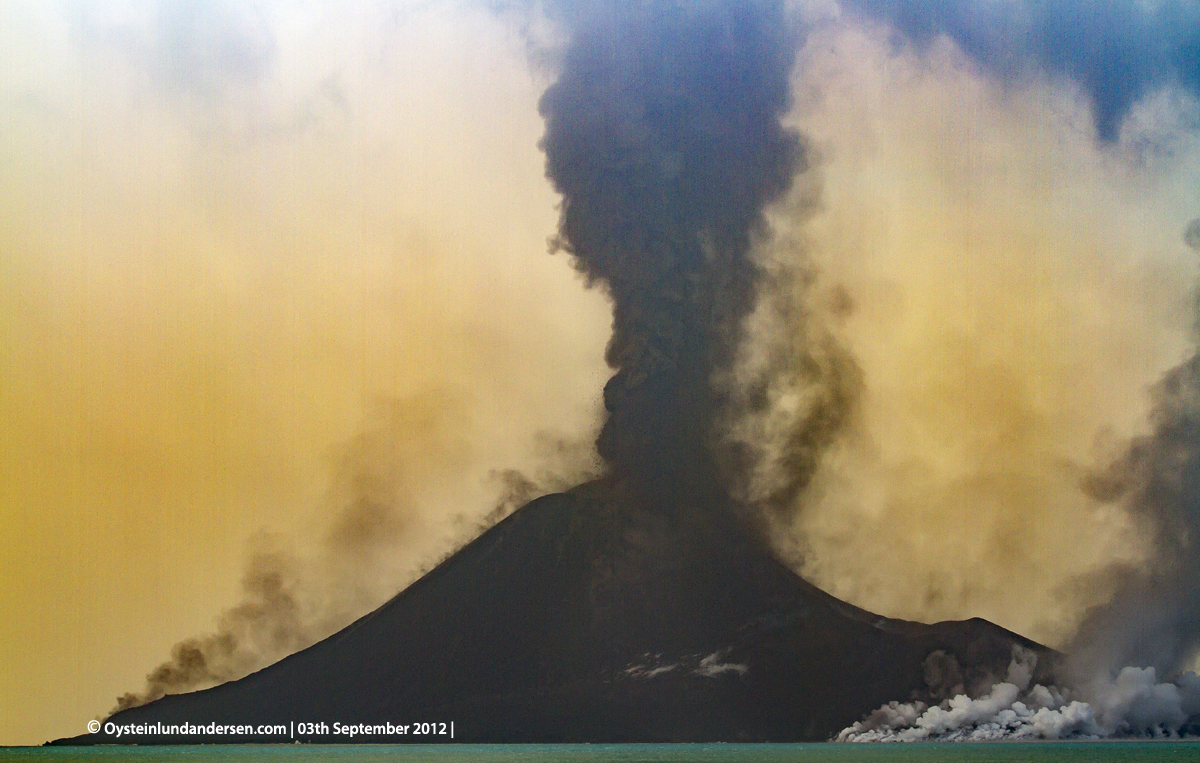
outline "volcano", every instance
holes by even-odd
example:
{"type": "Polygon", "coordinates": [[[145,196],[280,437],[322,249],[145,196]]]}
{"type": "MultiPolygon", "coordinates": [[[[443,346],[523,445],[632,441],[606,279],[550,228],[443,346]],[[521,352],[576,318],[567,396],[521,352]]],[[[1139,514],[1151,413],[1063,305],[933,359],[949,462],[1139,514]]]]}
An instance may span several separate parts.
{"type": "Polygon", "coordinates": [[[765,292],[807,294],[804,262],[795,272],[768,268],[774,239],[764,209],[785,197],[810,160],[801,137],[784,124],[798,37],[780,0],[655,2],[546,4],[570,39],[558,59],[558,76],[541,97],[547,178],[562,198],[552,250],[566,254],[587,285],[603,288],[613,304],[613,330],[604,356],[614,373],[603,389],[605,417],[596,442],[604,477],[520,508],[377,610],[323,641],[240,680],[118,712],[95,734],[66,741],[78,743],[315,742],[664,742],[825,740],[892,699],[940,700],[954,693],[977,693],[1004,676],[1018,646],[1039,655],[1036,680],[1051,684],[1055,653],[981,619],[928,625],[883,618],[840,601],[804,581],[772,553],[762,518],[796,511],[824,451],[851,415],[860,377],[851,358],[822,344],[801,303],[781,308],[791,321],[777,333],[780,347],[747,354],[747,324],[765,292]],[[238,733],[114,735],[105,730],[128,726],[153,731],[181,724],[288,728],[286,739],[238,733]],[[337,731],[361,725],[372,728],[351,737],[337,731]]]}
{"type": "MultiPolygon", "coordinates": [[[[774,556],[760,536],[721,505],[634,506],[603,480],[532,501],[473,541],[384,605],[326,640],[242,679],[193,693],[168,696],[110,717],[112,724],[303,724],[289,739],[316,742],[603,742],[822,741],[892,699],[911,697],[937,700],[946,665],[963,686],[983,686],[1004,676],[1016,644],[1039,654],[1037,681],[1050,682],[1055,652],[981,619],[928,625],[881,617],[840,601],[803,580],[774,556]],[[334,724],[355,724],[408,726],[407,734],[336,734],[334,724]]],[[[101,731],[57,744],[262,742],[282,740],[242,735],[115,735],[101,731]]]]}

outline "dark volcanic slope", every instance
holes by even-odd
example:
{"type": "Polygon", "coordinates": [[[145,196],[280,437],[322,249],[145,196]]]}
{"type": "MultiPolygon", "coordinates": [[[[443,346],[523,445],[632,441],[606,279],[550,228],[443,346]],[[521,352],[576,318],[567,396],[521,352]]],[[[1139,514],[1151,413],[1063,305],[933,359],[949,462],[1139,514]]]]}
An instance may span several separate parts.
{"type": "MultiPolygon", "coordinates": [[[[615,507],[605,491],[593,485],[534,501],[509,517],[383,606],[332,637],[244,679],[199,692],[168,697],[112,716],[115,723],[257,724],[303,722],[377,723],[454,722],[455,742],[744,741],[823,740],[885,702],[927,693],[924,662],[937,649],[955,657],[967,682],[1004,675],[1015,642],[1050,656],[1047,649],[982,620],[924,625],[878,617],[833,598],[797,577],[722,512],[693,511],[679,517],[615,507]]],[[[119,740],[144,744],[288,740],[227,737],[134,736],[119,740]]],[[[103,732],[62,742],[87,744],[117,741],[103,732]]],[[[445,737],[390,736],[365,741],[450,741],[445,737]]],[[[352,741],[332,734],[311,741],[352,741]]]]}

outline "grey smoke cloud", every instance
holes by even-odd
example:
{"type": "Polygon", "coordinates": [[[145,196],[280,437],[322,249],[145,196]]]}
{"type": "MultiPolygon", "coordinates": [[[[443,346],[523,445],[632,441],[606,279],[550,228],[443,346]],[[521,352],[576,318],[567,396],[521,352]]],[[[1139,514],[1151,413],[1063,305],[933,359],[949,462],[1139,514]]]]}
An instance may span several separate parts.
{"type": "Polygon", "coordinates": [[[140,705],[167,695],[197,690],[240,678],[322,640],[371,611],[465,543],[535,497],[566,489],[594,475],[594,453],[589,443],[544,431],[535,434],[530,467],[494,470],[485,481],[484,493],[493,495],[493,507],[484,514],[466,507],[453,520],[450,536],[430,546],[427,539],[438,531],[426,520],[422,497],[429,484],[460,479],[467,473],[472,448],[462,435],[469,429],[462,396],[443,390],[377,404],[367,426],[333,450],[331,484],[321,512],[329,524],[318,553],[300,553],[281,535],[260,531],[253,538],[241,581],[242,600],[219,615],[214,632],[185,639],[171,647],[170,658],[148,673],[143,690],[122,694],[113,712],[140,705]]]}
{"type": "MultiPolygon", "coordinates": [[[[518,43],[486,12],[443,3],[402,23],[390,17],[391,4],[270,4],[269,57],[203,97],[158,70],[162,18],[138,3],[6,4],[0,106],[6,123],[4,194],[3,324],[7,329],[2,364],[15,373],[0,395],[6,431],[0,461],[4,476],[5,610],[23,613],[10,619],[8,655],[42,655],[4,663],[0,737],[29,744],[63,734],[142,680],[183,637],[213,631],[217,614],[244,602],[286,613],[283,596],[294,595],[303,624],[325,611],[323,574],[357,591],[356,563],[331,560],[322,534],[344,506],[322,495],[337,466],[325,464],[327,448],[353,439],[375,398],[405,398],[423,389],[453,387],[471,391],[461,437],[471,445],[470,464],[453,475],[429,466],[420,452],[405,460],[413,512],[399,524],[365,504],[357,523],[400,545],[367,588],[377,604],[483,520],[500,489],[488,472],[515,467],[540,485],[536,432],[553,429],[590,447],[597,425],[608,317],[602,294],[584,292],[567,262],[545,255],[557,201],[545,183],[537,96],[518,43]],[[268,546],[283,586],[242,588],[247,536],[263,526],[296,543],[268,546]],[[340,111],[330,96],[314,103],[329,120],[290,130],[335,73],[349,108],[340,111]],[[67,553],[80,567],[43,564],[67,553]]],[[[346,545],[375,555],[386,543],[346,545]]]]}
{"type": "MultiPolygon", "coordinates": [[[[846,302],[807,286],[803,249],[776,245],[777,263],[759,245],[768,235],[760,213],[767,202],[780,199],[811,156],[776,119],[789,105],[787,78],[794,37],[773,3],[697,4],[693,9],[669,3],[611,8],[606,3],[549,4],[550,14],[580,35],[562,49],[563,78],[542,103],[548,118],[546,145],[550,172],[565,196],[560,243],[616,302],[609,358],[617,372],[605,398],[612,408],[602,441],[609,463],[618,470],[648,454],[668,473],[695,454],[689,441],[712,443],[711,424],[729,425],[730,438],[717,444],[727,488],[751,504],[788,505],[800,496],[825,449],[848,415],[864,381],[854,359],[813,313],[858,309],[853,291],[846,302]],[[651,20],[672,32],[657,40],[651,20]],[[750,469],[765,479],[740,481],[750,469]]],[[[146,49],[166,63],[167,87],[215,101],[265,78],[277,61],[278,41],[261,26],[260,7],[163,3],[157,42],[146,49]]],[[[252,557],[238,622],[261,623],[261,633],[303,633],[301,637],[268,638],[254,654],[268,654],[313,637],[295,624],[302,618],[301,585],[286,553],[271,551],[252,557]]],[[[391,490],[386,473],[359,479],[355,506],[337,532],[343,543],[370,551],[378,538],[400,539],[409,527],[380,496],[391,490]]],[[[213,667],[221,658],[238,653],[220,633],[217,640],[181,649],[176,661],[184,672],[208,649],[209,673],[232,676],[244,668],[213,667]]],[[[506,512],[547,483],[527,472],[502,472],[506,512]]],[[[1083,68],[1061,70],[1086,81],[1083,68]]]]}
{"type": "MultiPolygon", "coordinates": [[[[717,373],[714,381],[727,397],[720,420],[724,466],[732,493],[739,501],[765,512],[768,522],[792,520],[807,502],[804,493],[830,449],[853,419],[866,382],[855,358],[833,331],[854,309],[853,298],[839,285],[822,284],[807,243],[777,215],[774,219],[774,238],[756,248],[754,256],[761,273],[757,306],[743,324],[743,339],[733,364],[717,373]]],[[[807,208],[815,203],[817,181],[806,177],[783,206],[793,227],[808,218],[807,208]]]]}
{"type": "MultiPolygon", "coordinates": [[[[754,0],[747,2],[554,3],[548,13],[568,26],[570,38],[562,52],[558,77],[541,99],[548,176],[563,198],[556,248],[567,252],[590,283],[601,285],[613,300],[613,331],[605,357],[616,373],[605,386],[606,421],[598,439],[598,451],[621,481],[670,484],[672,493],[712,490],[716,422],[727,401],[711,379],[735,360],[742,334],[742,323],[754,308],[763,275],[752,255],[754,244],[768,235],[763,208],[786,193],[796,173],[804,167],[800,140],[780,123],[790,101],[789,79],[797,42],[780,3],[754,0]]],[[[760,394],[743,404],[760,407],[768,403],[760,394]]]]}
{"type": "MultiPolygon", "coordinates": [[[[836,357],[848,357],[858,369],[852,409],[840,436],[820,455],[818,472],[777,537],[796,541],[795,567],[816,584],[873,612],[927,621],[981,616],[1056,647],[1067,644],[1084,609],[1111,596],[1111,578],[1089,573],[1146,559],[1149,541],[1118,504],[1100,504],[1079,489],[1080,474],[1147,428],[1146,388],[1187,353],[1194,257],[1179,238],[1184,222],[1195,214],[1197,154],[1186,132],[1171,162],[1143,161],[1138,134],[1111,148],[1091,138],[1087,109],[1062,82],[1033,82],[1005,87],[946,40],[926,51],[890,46],[886,28],[845,16],[810,33],[793,81],[797,104],[789,118],[808,136],[812,168],[799,178],[794,201],[771,210],[776,242],[759,256],[779,260],[805,276],[760,301],[760,308],[785,295],[788,309],[752,316],[742,350],[750,361],[790,342],[783,358],[811,357],[807,385],[770,373],[777,402],[741,434],[771,463],[785,463],[772,435],[783,420],[837,389],[836,357]]],[[[778,482],[770,468],[760,470],[763,496],[778,482]]]]}
{"type": "Polygon", "coordinates": [[[186,639],[172,647],[170,659],[149,672],[143,691],[121,695],[115,710],[136,706],[172,694],[195,690],[240,678],[319,641],[375,608],[411,580],[428,562],[412,539],[430,531],[421,516],[420,496],[423,485],[432,479],[452,479],[466,471],[471,449],[462,437],[464,404],[453,393],[441,391],[380,403],[364,428],[335,449],[330,487],[322,508],[330,523],[318,554],[300,554],[280,536],[260,531],[254,538],[241,583],[243,600],[219,615],[215,632],[186,639]]]}
{"type": "Polygon", "coordinates": [[[1151,432],[1133,440],[1120,458],[1105,471],[1090,478],[1085,485],[1101,500],[1118,503],[1129,511],[1152,537],[1155,551],[1151,564],[1125,572],[1113,601],[1093,609],[1083,621],[1070,650],[1077,663],[1076,670],[1088,674],[1101,670],[1114,671],[1124,665],[1152,666],[1169,677],[1188,665],[1200,649],[1200,351],[1167,373],[1152,391],[1151,432]]]}
{"type": "Polygon", "coordinates": [[[1185,244],[1194,250],[1200,252],[1200,217],[1190,221],[1185,230],[1183,236],[1185,244]]]}

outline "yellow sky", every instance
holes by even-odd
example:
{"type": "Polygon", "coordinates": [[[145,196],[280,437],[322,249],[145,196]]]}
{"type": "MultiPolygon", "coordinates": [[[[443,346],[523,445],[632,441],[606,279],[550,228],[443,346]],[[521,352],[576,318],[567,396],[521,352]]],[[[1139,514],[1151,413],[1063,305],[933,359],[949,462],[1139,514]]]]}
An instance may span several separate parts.
{"type": "MultiPolygon", "coordinates": [[[[532,464],[539,431],[587,439],[596,419],[608,318],[602,295],[586,292],[564,258],[545,253],[557,214],[543,174],[536,100],[543,85],[529,72],[519,40],[487,14],[432,12],[397,18],[379,8],[298,13],[268,7],[266,18],[216,5],[193,40],[147,12],[122,16],[101,4],[67,19],[37,6],[3,5],[3,56],[0,210],[0,671],[0,744],[31,743],[75,733],[166,657],[170,644],[212,628],[217,613],[234,602],[249,540],[261,528],[285,534],[302,548],[323,536],[330,518],[322,515],[338,455],[382,400],[425,396],[419,405],[453,406],[454,437],[470,452],[447,473],[421,446],[410,450],[410,480],[432,525],[455,514],[476,517],[491,508],[488,470],[532,464]],[[238,69],[256,45],[271,57],[268,71],[238,69]],[[194,82],[171,66],[194,68],[194,82]]],[[[424,562],[446,532],[427,531],[435,539],[403,550],[424,562]]]]}
{"type": "MultiPolygon", "coordinates": [[[[510,25],[484,12],[413,3],[334,6],[166,1],[151,4],[0,2],[0,745],[34,743],[79,732],[166,657],[172,643],[212,629],[218,613],[235,603],[250,542],[265,528],[306,554],[328,535],[337,468],[383,403],[399,400],[410,421],[438,421],[403,432],[404,490],[414,515],[396,544],[397,580],[446,548],[495,501],[494,468],[540,468],[546,437],[586,442],[597,427],[609,317],[604,295],[584,288],[564,257],[545,254],[557,200],[544,179],[536,98],[545,84],[510,25]]],[[[1080,100],[1056,82],[994,88],[951,50],[924,61],[892,56],[883,35],[839,27],[809,44],[797,82],[797,123],[813,137],[822,204],[801,231],[825,273],[822,284],[845,286],[857,310],[835,329],[863,367],[868,391],[855,441],[836,452],[794,531],[809,554],[801,569],[835,593],[894,615],[931,618],[982,615],[1046,639],[1069,630],[1077,576],[1138,551],[1119,518],[1080,503],[1070,471],[1092,455],[1098,437],[1137,431],[1145,411],[1140,390],[1183,353],[1193,257],[1179,241],[1183,223],[1200,214],[1200,148],[1184,140],[1169,159],[1129,153],[1181,107],[1164,101],[1135,114],[1143,130],[1120,147],[1097,148],[1080,100]],[[1085,520],[1096,526],[1063,542],[1085,520]]],[[[775,218],[799,222],[786,206],[775,218]]]]}
{"type": "Polygon", "coordinates": [[[1003,85],[981,77],[972,62],[943,40],[921,56],[889,46],[885,30],[847,25],[824,30],[808,42],[800,69],[796,120],[821,155],[821,205],[803,231],[826,279],[847,289],[856,307],[837,332],[859,362],[866,384],[855,435],[834,448],[793,530],[808,554],[800,570],[825,589],[880,613],[930,621],[978,615],[1058,647],[1069,638],[1084,608],[1108,595],[1095,577],[1117,560],[1142,558],[1145,540],[1116,506],[1100,506],[1078,489],[1081,476],[1114,456],[1126,438],[1146,428],[1147,388],[1189,353],[1192,300],[1200,263],[1182,239],[1188,220],[1200,214],[1200,136],[1171,128],[1178,115],[1194,113],[1197,104],[1157,97],[1138,108],[1117,145],[1098,145],[1086,103],[1069,83],[1035,78],[1003,85]]]}

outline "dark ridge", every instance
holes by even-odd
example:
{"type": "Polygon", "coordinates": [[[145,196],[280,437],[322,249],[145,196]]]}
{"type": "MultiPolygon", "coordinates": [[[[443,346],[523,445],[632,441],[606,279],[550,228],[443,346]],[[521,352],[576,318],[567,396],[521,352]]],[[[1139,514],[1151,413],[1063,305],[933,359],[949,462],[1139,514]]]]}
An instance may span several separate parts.
{"type": "MultiPolygon", "coordinates": [[[[455,736],[376,736],[296,735],[296,740],[316,742],[602,742],[821,741],[896,698],[939,698],[928,674],[931,658],[951,663],[965,685],[982,685],[1004,677],[1015,643],[1040,653],[1037,681],[1049,682],[1057,653],[981,619],[926,625],[881,617],[836,599],[796,576],[723,506],[693,504],[673,512],[631,504],[603,481],[535,500],[478,538],[380,608],[327,639],[241,680],[121,711],[109,719],[116,724],[247,724],[332,723],[454,723],[455,736]]],[[[100,732],[51,744],[177,744],[293,741],[240,736],[113,736],[100,732]]]]}

